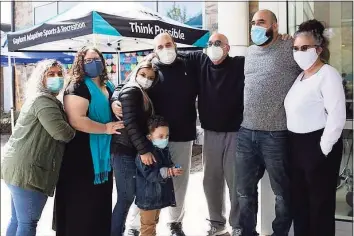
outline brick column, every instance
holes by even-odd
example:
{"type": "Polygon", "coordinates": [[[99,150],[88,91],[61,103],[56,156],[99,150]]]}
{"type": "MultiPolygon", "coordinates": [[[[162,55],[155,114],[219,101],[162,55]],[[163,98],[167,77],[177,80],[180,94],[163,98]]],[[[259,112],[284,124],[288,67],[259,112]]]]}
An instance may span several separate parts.
{"type": "Polygon", "coordinates": [[[15,0],[15,30],[25,29],[30,27],[33,26],[34,22],[33,21],[33,11],[32,2],[30,1],[25,1],[15,0]]]}

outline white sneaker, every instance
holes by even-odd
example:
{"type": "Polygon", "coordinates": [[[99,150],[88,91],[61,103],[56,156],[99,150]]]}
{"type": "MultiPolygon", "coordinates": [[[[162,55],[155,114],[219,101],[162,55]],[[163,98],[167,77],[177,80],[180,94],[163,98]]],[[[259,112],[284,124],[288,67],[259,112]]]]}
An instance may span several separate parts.
{"type": "Polygon", "coordinates": [[[226,227],[224,226],[226,225],[214,225],[210,224],[210,229],[207,233],[207,236],[218,236],[223,235],[227,233],[228,233],[228,231],[226,227]]]}

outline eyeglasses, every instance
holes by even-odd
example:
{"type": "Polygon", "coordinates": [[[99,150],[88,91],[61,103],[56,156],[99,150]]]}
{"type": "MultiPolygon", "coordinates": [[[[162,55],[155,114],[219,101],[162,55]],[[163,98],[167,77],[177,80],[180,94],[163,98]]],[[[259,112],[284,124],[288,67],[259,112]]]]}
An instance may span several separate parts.
{"type": "Polygon", "coordinates": [[[295,52],[300,51],[306,51],[311,48],[317,48],[321,46],[318,45],[303,45],[299,47],[297,46],[292,46],[292,50],[295,52]]]}
{"type": "Polygon", "coordinates": [[[84,59],[84,63],[86,64],[90,63],[94,61],[99,62],[101,62],[101,59],[99,58],[86,58],[88,59],[84,59]]]}
{"type": "Polygon", "coordinates": [[[221,47],[222,46],[222,42],[219,40],[214,41],[216,42],[209,41],[207,44],[208,47],[210,47],[214,45],[216,47],[221,47]]]}
{"type": "Polygon", "coordinates": [[[52,71],[48,71],[46,74],[46,76],[50,77],[59,76],[59,77],[63,76],[63,72],[61,71],[56,72],[52,71]]]}

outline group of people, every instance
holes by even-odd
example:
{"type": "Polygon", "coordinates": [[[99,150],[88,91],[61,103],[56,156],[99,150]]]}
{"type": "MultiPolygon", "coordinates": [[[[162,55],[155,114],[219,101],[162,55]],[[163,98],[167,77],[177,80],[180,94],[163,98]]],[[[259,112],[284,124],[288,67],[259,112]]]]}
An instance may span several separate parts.
{"type": "Polygon", "coordinates": [[[251,38],[254,44],[248,48],[246,56],[229,57],[230,46],[226,36],[219,33],[211,35],[206,52],[179,53],[172,37],[164,32],[154,38],[154,52],[136,67],[125,83],[115,88],[108,79],[103,54],[93,47],[84,47],[76,55],[64,93],[63,106],[56,97],[64,86],[65,70],[57,60],[46,60],[39,63],[28,82],[28,93],[13,133],[6,145],[0,174],[11,191],[12,214],[6,236],[35,236],[37,225],[48,196],[55,196],[53,221],[57,236],[120,236],[124,234],[128,212],[140,221],[129,220],[127,234],[149,236],[155,235],[161,209],[168,208],[169,216],[168,223],[172,236],[184,236],[182,223],[185,212],[184,202],[188,184],[193,142],[196,137],[196,98],[201,125],[204,130],[203,157],[204,174],[203,185],[208,207],[210,226],[207,236],[227,234],[224,197],[226,181],[229,191],[231,206],[229,221],[233,236],[255,236],[258,210],[257,185],[267,169],[276,202],[275,211],[276,217],[272,225],[275,236],[287,236],[293,221],[295,236],[335,236],[334,218],[336,186],[342,152],[341,134],[345,123],[345,98],[341,75],[329,64],[328,40],[324,33],[325,28],[318,20],[312,20],[302,23],[292,39],[278,33],[277,17],[269,10],[260,10],[252,18],[251,38]],[[113,174],[117,191],[117,202],[112,213],[113,174]]]}

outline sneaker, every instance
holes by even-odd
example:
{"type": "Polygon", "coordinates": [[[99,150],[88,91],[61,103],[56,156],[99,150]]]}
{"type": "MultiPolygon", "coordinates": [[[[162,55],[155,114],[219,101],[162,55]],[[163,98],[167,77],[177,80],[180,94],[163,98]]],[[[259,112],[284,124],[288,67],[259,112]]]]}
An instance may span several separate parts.
{"type": "Polygon", "coordinates": [[[207,233],[207,236],[216,236],[223,235],[227,233],[228,233],[227,228],[226,229],[225,225],[219,224],[218,225],[214,224],[210,224],[210,229],[207,233]]]}
{"type": "Polygon", "coordinates": [[[170,228],[171,236],[185,236],[185,234],[182,229],[182,223],[180,222],[176,223],[174,223],[170,224],[170,228]]]}
{"type": "Polygon", "coordinates": [[[240,229],[233,229],[232,232],[232,236],[242,236],[242,230],[240,229]]]}
{"type": "Polygon", "coordinates": [[[127,233],[127,236],[139,236],[140,234],[140,232],[138,230],[134,229],[129,229],[127,233]]]}

